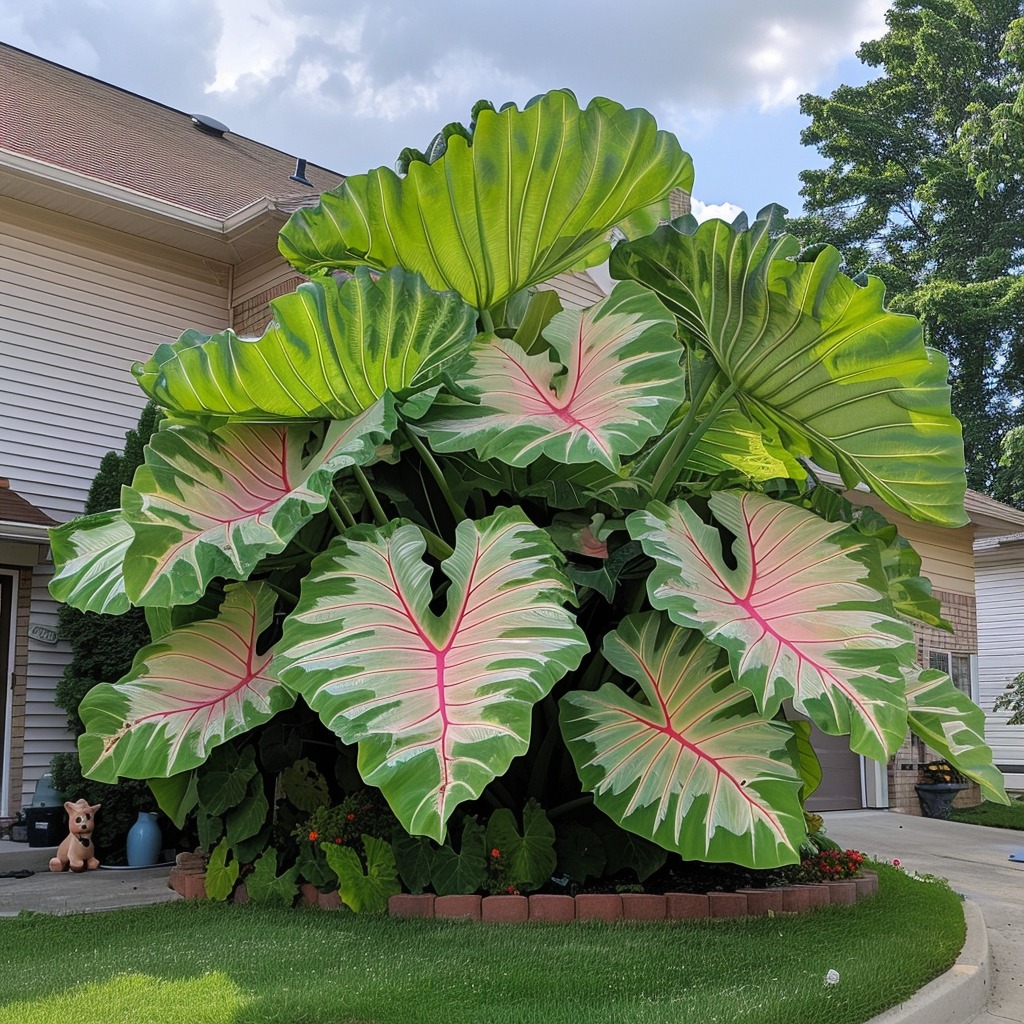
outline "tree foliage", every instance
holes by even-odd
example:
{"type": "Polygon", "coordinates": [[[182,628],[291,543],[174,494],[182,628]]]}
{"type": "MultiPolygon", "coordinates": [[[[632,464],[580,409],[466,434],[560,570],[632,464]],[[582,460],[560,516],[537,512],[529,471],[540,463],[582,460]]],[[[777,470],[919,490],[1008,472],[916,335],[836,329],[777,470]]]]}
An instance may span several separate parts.
{"type": "Polygon", "coordinates": [[[849,274],[869,272],[885,281],[891,308],[911,312],[922,319],[928,341],[950,359],[954,410],[963,423],[969,486],[990,491],[1002,436],[1019,417],[1020,384],[1024,363],[1024,156],[1024,6],[1020,0],[896,0],[887,16],[888,32],[880,39],[863,44],[857,55],[879,75],[862,86],[842,85],[829,96],[803,95],[800,109],[812,119],[801,140],[828,160],[828,167],[802,172],[805,216],[791,222],[791,229],[808,244],[829,241],[843,249],[849,274]]]}

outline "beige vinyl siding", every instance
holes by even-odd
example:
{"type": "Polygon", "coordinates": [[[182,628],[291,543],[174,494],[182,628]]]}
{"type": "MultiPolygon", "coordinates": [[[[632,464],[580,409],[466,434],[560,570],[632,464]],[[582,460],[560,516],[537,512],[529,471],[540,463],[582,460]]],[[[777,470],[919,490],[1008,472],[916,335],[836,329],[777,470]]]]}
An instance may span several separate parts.
{"type": "Polygon", "coordinates": [[[1007,683],[1024,670],[1024,541],[976,550],[979,646],[978,651],[979,702],[987,714],[986,739],[992,747],[996,764],[1021,766],[1019,771],[1024,772],[1024,726],[1006,726],[1007,713],[992,713],[993,702],[1004,690],[1007,683]]]}
{"type": "MultiPolygon", "coordinates": [[[[160,343],[172,342],[188,327],[210,332],[222,329],[228,322],[228,268],[184,253],[88,226],[74,219],[29,208],[0,198],[0,474],[9,477],[13,489],[61,522],[80,513],[91,481],[105,452],[123,447],[125,432],[134,426],[146,399],[129,371],[134,361],[148,359],[160,343]]],[[[30,797],[38,777],[47,770],[52,754],[72,746],[65,728],[65,713],[53,705],[53,693],[70,653],[64,642],[54,645],[28,640],[23,799],[30,797]]],[[[56,606],[46,591],[50,570],[40,565],[33,576],[30,625],[56,627],[56,606]]]]}
{"type": "Polygon", "coordinates": [[[550,281],[538,285],[539,290],[553,290],[557,292],[565,307],[575,309],[588,307],[604,298],[605,294],[599,285],[585,272],[569,271],[558,275],[550,281]]]}
{"type": "Polygon", "coordinates": [[[973,527],[969,526],[954,529],[918,522],[890,509],[878,497],[859,491],[847,492],[846,497],[855,504],[869,506],[882,513],[886,518],[914,548],[922,559],[922,572],[931,582],[935,590],[970,596],[974,596],[974,582],[973,527]]]}

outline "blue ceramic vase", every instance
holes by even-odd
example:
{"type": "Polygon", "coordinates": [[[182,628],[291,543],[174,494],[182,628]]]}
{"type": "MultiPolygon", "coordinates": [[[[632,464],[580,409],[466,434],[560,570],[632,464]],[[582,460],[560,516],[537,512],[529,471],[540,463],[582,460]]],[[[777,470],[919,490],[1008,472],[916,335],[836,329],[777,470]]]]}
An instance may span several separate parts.
{"type": "Polygon", "coordinates": [[[140,811],[137,819],[127,834],[126,847],[127,862],[130,867],[145,867],[159,863],[162,846],[162,836],[155,812],[140,811]]]}

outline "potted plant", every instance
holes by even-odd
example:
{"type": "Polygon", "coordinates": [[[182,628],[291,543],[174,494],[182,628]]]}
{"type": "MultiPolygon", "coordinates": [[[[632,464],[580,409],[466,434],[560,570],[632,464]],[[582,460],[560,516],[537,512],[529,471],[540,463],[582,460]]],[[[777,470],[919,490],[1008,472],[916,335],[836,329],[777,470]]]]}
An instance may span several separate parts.
{"type": "Polygon", "coordinates": [[[936,760],[919,765],[920,781],[915,787],[919,798],[922,814],[927,817],[949,819],[954,799],[958,793],[966,788],[966,782],[963,776],[946,761],[936,760]]]}

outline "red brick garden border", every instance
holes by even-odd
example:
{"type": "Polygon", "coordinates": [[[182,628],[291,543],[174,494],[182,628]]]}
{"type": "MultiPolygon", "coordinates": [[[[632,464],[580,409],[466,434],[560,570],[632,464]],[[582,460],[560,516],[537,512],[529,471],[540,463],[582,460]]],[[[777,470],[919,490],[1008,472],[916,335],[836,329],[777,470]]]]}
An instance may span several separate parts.
{"type": "Polygon", "coordinates": [[[828,905],[850,905],[877,892],[878,882],[875,872],[863,872],[861,877],[849,880],[763,889],[748,889],[735,892],[644,894],[581,894],[575,897],[558,895],[536,894],[529,896],[472,896],[396,895],[389,899],[389,915],[399,917],[467,918],[487,922],[504,922],[602,920],[662,921],[767,916],[775,914],[800,913],[828,905]]]}
{"type": "MultiPolygon", "coordinates": [[[[394,917],[462,918],[492,923],[567,922],[576,920],[643,921],[717,919],[799,913],[831,905],[850,905],[877,892],[878,882],[876,873],[864,871],[861,877],[849,880],[763,889],[747,889],[734,892],[645,894],[581,894],[576,897],[544,894],[487,896],[469,895],[444,896],[403,894],[390,897],[388,911],[394,917]]],[[[167,883],[186,899],[205,899],[204,868],[198,863],[175,866],[167,883]]],[[[313,885],[301,885],[301,904],[335,910],[342,906],[337,892],[320,893],[313,885]]],[[[248,901],[244,884],[235,889],[234,902],[241,903],[248,901]]]]}

